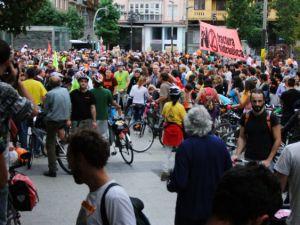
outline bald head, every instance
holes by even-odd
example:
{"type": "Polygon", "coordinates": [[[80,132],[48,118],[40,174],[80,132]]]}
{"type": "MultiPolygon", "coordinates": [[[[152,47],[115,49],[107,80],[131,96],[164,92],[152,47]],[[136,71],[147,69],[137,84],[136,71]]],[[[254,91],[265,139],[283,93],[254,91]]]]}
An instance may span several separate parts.
{"type": "Polygon", "coordinates": [[[55,88],[53,87],[57,87],[61,85],[61,78],[57,76],[51,76],[49,79],[49,85],[50,83],[51,87],[55,88]]]}

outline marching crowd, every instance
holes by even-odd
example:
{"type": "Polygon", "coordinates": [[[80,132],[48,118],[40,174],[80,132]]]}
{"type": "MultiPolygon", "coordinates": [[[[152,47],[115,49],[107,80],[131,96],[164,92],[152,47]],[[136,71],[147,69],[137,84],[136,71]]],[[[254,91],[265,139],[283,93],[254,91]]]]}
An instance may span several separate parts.
{"type": "MultiPolygon", "coordinates": [[[[0,44],[0,214],[0,225],[4,224],[8,192],[7,183],[7,163],[5,159],[12,126],[16,126],[21,147],[28,150],[28,119],[42,112],[44,116],[46,132],[46,147],[48,155],[48,169],[43,175],[55,178],[57,169],[55,148],[56,136],[64,140],[65,127],[70,127],[73,134],[69,140],[68,157],[69,165],[76,183],[89,185],[90,192],[80,211],[77,221],[77,225],[94,224],[121,224],[127,225],[136,224],[136,220],[130,200],[124,189],[110,180],[104,169],[109,155],[108,130],[109,107],[113,105],[121,116],[131,105],[133,112],[133,121],[141,120],[147,102],[154,102],[159,105],[159,111],[164,119],[163,142],[165,146],[166,159],[162,169],[161,180],[166,181],[168,190],[178,194],[176,208],[175,225],[225,224],[266,224],[282,205],[281,191],[289,189],[291,214],[287,221],[288,225],[300,224],[300,187],[299,182],[300,150],[300,76],[297,61],[292,58],[283,59],[278,56],[265,61],[264,66],[260,66],[249,54],[244,61],[230,60],[214,54],[209,54],[198,51],[193,54],[150,52],[139,52],[107,51],[100,54],[95,51],[86,49],[65,51],[52,53],[44,49],[31,49],[25,46],[19,51],[12,51],[8,45],[1,39],[0,44]],[[221,110],[220,105],[226,105],[241,115],[240,130],[235,153],[230,155],[224,142],[211,131],[217,126],[221,110]],[[286,147],[275,165],[273,159],[288,133],[292,134],[286,147]],[[231,168],[241,156],[250,162],[260,162],[259,165],[231,168]],[[271,108],[281,107],[281,118],[265,109],[267,104],[271,108]],[[106,219],[99,209],[105,192],[106,219]]],[[[41,146],[37,145],[33,149],[35,158],[41,156],[41,146]]]]}

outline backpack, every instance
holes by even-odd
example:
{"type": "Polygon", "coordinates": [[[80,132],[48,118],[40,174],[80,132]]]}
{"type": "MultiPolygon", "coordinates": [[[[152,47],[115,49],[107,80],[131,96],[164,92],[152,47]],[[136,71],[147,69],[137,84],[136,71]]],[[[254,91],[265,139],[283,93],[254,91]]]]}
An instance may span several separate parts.
{"type": "MultiPolygon", "coordinates": [[[[272,112],[271,111],[267,111],[267,125],[270,132],[272,133],[271,120],[270,121],[271,115],[272,112]]],[[[250,113],[251,112],[247,112],[245,115],[245,122],[244,126],[245,128],[248,121],[249,121],[250,113]]]]}
{"type": "Polygon", "coordinates": [[[38,201],[39,199],[38,200],[37,188],[29,177],[22,174],[16,174],[11,180],[9,184],[9,191],[14,208],[19,211],[32,211],[32,210],[38,201]]]}
{"type": "MultiPolygon", "coordinates": [[[[133,207],[137,225],[150,225],[150,223],[148,219],[142,211],[144,209],[144,205],[142,201],[140,199],[132,197],[130,197],[131,202],[133,207]]],[[[110,225],[107,217],[105,203],[105,198],[107,193],[110,189],[111,188],[115,186],[120,186],[120,185],[116,183],[112,183],[108,185],[108,186],[105,190],[102,197],[101,202],[101,216],[103,224],[104,225],[110,225]]]]}

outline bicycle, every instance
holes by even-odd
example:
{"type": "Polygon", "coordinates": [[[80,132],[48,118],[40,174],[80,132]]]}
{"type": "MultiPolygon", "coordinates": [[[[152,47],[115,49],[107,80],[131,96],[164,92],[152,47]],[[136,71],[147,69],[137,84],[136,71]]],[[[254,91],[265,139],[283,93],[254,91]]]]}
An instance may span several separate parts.
{"type": "MultiPolygon", "coordinates": [[[[7,221],[6,225],[21,225],[21,220],[20,222],[21,215],[19,211],[15,208],[13,204],[13,200],[11,195],[9,191],[8,195],[7,214],[7,221]]],[[[12,179],[16,174],[18,172],[14,169],[16,169],[25,165],[21,162],[17,160],[13,163],[10,163],[9,172],[10,176],[9,177],[9,183],[8,181],[9,185],[12,179]]],[[[29,152],[25,154],[23,154],[21,155],[21,159],[25,161],[30,160],[31,156],[31,153],[29,152]]]]}
{"type": "Polygon", "coordinates": [[[114,109],[113,107],[110,111],[110,117],[108,121],[109,129],[109,137],[110,145],[116,144],[113,146],[115,151],[114,151],[110,154],[115,155],[118,153],[116,149],[117,147],[123,159],[128,165],[132,164],[134,157],[131,139],[130,136],[128,125],[126,123],[123,118],[114,116],[115,114],[114,109]]]}
{"type": "Polygon", "coordinates": [[[144,152],[150,149],[153,143],[155,138],[158,137],[161,144],[163,145],[162,141],[163,125],[163,118],[157,114],[157,105],[154,104],[156,103],[147,103],[144,113],[143,117],[142,117],[141,121],[137,121],[133,123],[129,126],[129,130],[131,135],[133,146],[133,151],[140,153],[144,152]]]}
{"type": "MultiPolygon", "coordinates": [[[[28,165],[28,169],[30,169],[32,165],[32,161],[34,157],[34,152],[33,150],[37,143],[35,142],[39,142],[43,155],[47,156],[47,153],[45,147],[44,140],[42,137],[46,135],[44,120],[44,116],[42,112],[40,112],[38,116],[33,119],[33,123],[31,125],[31,133],[29,137],[29,147],[31,154],[31,162],[29,167],[28,165]]],[[[55,143],[57,161],[59,165],[66,173],[71,174],[72,174],[71,171],[68,166],[67,155],[68,144],[66,141],[60,140],[59,140],[57,136],[56,141],[56,145],[55,143]]],[[[65,138],[67,141],[69,134],[69,129],[65,128],[65,138]]]]}
{"type": "Polygon", "coordinates": [[[222,123],[215,127],[213,131],[214,134],[222,139],[225,143],[230,153],[232,153],[237,147],[237,141],[239,134],[239,126],[240,116],[235,112],[229,109],[226,113],[222,114],[222,115],[221,119],[222,123]]]}

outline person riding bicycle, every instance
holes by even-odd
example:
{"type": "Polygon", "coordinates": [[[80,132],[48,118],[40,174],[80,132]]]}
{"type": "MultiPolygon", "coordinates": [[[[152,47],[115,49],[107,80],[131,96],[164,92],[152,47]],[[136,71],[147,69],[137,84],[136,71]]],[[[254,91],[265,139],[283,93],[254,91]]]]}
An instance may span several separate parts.
{"type": "Polygon", "coordinates": [[[45,114],[46,130],[47,134],[46,139],[46,145],[48,157],[48,164],[49,170],[43,173],[45,176],[52,177],[56,177],[57,166],[56,161],[56,139],[57,133],[62,141],[64,138],[64,134],[63,129],[64,131],[65,126],[70,126],[71,106],[71,102],[69,93],[66,88],[61,87],[61,79],[58,73],[55,75],[50,77],[49,83],[52,88],[52,90],[47,93],[44,105],[45,114]]]}
{"type": "Polygon", "coordinates": [[[134,122],[137,121],[141,120],[145,107],[146,102],[149,97],[148,89],[147,88],[143,86],[146,82],[146,78],[144,77],[140,77],[136,85],[133,86],[130,92],[129,96],[132,97],[133,111],[133,116],[134,122]]]}
{"type": "Polygon", "coordinates": [[[88,89],[88,82],[89,80],[86,74],[81,74],[77,77],[80,87],[81,88],[73,90],[70,94],[71,101],[72,105],[71,119],[72,123],[72,129],[74,130],[77,128],[97,128],[96,117],[95,98],[93,94],[88,89]]]}
{"type": "Polygon", "coordinates": [[[96,114],[96,118],[98,130],[99,134],[100,134],[107,140],[109,139],[109,135],[108,124],[107,119],[108,121],[108,109],[110,105],[114,106],[118,109],[119,113],[120,114],[121,114],[120,110],[121,108],[113,99],[112,93],[107,89],[106,90],[103,86],[103,79],[102,75],[98,74],[99,75],[94,76],[93,83],[94,81],[94,87],[91,91],[94,96],[95,100],[96,114]]]}
{"type": "Polygon", "coordinates": [[[269,167],[281,143],[281,128],[278,120],[276,116],[271,113],[266,111],[265,106],[265,97],[263,91],[260,89],[253,89],[250,95],[250,99],[252,106],[252,110],[249,112],[242,115],[240,123],[240,132],[237,145],[236,154],[232,156],[232,160],[235,161],[239,158],[245,149],[245,159],[251,161],[262,161],[262,164],[269,167]]]}
{"type": "Polygon", "coordinates": [[[163,144],[167,147],[165,150],[167,158],[164,162],[163,167],[163,171],[161,175],[161,180],[163,181],[167,179],[170,175],[170,171],[173,167],[172,156],[173,149],[179,146],[183,140],[184,136],[183,131],[183,123],[186,112],[183,105],[179,101],[181,94],[180,89],[176,86],[172,86],[169,91],[170,101],[165,104],[162,111],[162,115],[165,119],[163,135],[163,144]]]}

